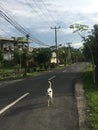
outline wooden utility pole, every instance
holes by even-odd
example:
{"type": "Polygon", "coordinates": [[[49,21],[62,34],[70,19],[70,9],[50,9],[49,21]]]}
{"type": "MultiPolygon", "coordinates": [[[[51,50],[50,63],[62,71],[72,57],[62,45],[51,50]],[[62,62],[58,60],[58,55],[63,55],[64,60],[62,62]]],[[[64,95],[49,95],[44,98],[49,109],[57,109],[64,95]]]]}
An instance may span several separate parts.
{"type": "Polygon", "coordinates": [[[55,40],[56,50],[56,54],[57,64],[58,66],[58,50],[57,37],[57,30],[60,29],[60,25],[59,27],[54,26],[56,27],[52,27],[50,28],[55,30],[55,40]]]}
{"type": "Polygon", "coordinates": [[[28,52],[29,50],[29,39],[30,37],[28,33],[26,36],[26,38],[28,46],[28,52]]]}
{"type": "Polygon", "coordinates": [[[66,43],[68,46],[68,59],[67,57],[68,62],[67,60],[68,64],[71,64],[72,62],[71,56],[71,52],[70,48],[72,43],[66,43]]]}

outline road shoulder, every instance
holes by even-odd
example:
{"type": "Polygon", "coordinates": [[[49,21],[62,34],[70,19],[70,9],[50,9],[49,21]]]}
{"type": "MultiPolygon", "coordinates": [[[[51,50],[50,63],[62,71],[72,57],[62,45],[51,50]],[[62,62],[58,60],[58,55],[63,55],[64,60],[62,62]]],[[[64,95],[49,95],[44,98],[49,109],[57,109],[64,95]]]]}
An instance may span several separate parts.
{"type": "Polygon", "coordinates": [[[87,116],[87,106],[86,99],[84,94],[83,83],[81,79],[77,79],[75,85],[75,94],[77,105],[78,112],[79,118],[79,130],[91,130],[89,127],[87,116]]]}

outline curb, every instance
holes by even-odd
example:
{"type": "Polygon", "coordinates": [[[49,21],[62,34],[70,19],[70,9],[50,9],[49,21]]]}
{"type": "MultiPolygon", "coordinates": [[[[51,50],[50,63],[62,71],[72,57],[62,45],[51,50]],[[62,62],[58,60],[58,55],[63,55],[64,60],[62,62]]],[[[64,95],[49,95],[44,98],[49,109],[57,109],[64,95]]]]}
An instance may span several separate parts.
{"type": "Polygon", "coordinates": [[[90,130],[88,126],[87,115],[87,111],[86,100],[84,94],[83,83],[81,79],[77,79],[75,85],[75,94],[77,105],[78,114],[79,118],[79,130],[90,130]]]}

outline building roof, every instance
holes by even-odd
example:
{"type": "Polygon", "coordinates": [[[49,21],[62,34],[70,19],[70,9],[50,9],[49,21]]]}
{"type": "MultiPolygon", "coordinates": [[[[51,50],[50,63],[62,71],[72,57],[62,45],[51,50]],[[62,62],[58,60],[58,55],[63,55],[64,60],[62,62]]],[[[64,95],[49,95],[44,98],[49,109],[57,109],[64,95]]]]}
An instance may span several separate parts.
{"type": "Polygon", "coordinates": [[[5,42],[6,41],[13,42],[17,42],[17,41],[21,43],[26,43],[30,42],[30,40],[24,39],[18,39],[14,37],[9,38],[5,37],[0,37],[0,41],[5,42]]]}

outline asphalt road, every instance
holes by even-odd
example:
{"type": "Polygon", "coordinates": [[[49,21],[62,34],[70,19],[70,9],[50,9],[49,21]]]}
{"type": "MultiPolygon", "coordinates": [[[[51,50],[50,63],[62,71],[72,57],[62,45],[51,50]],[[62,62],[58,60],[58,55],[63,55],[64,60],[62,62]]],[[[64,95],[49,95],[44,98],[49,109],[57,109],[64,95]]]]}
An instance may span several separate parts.
{"type": "Polygon", "coordinates": [[[17,82],[0,86],[0,130],[79,130],[78,121],[78,117],[77,106],[75,97],[74,92],[74,85],[77,78],[80,78],[81,72],[81,70],[88,64],[86,63],[79,63],[70,67],[66,67],[58,70],[48,72],[36,77],[30,78],[17,82]],[[50,107],[47,106],[47,97],[46,92],[49,85],[48,82],[49,78],[51,81],[54,94],[54,104],[50,107]]]}

